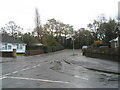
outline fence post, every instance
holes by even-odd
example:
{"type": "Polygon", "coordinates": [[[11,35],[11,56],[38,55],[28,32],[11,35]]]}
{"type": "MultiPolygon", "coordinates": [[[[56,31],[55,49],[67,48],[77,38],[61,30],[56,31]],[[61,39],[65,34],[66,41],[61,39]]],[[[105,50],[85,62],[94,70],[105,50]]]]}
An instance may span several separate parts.
{"type": "Polygon", "coordinates": [[[16,49],[13,49],[12,56],[15,57],[16,57],[16,49]]]}

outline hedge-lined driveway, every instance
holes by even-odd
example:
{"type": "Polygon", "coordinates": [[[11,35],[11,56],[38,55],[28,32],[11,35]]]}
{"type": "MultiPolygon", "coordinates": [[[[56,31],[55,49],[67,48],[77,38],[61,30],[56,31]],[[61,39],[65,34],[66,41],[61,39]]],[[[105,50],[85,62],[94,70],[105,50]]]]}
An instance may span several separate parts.
{"type": "Polygon", "coordinates": [[[82,55],[81,50],[75,50],[75,54],[77,55],[72,55],[72,50],[63,50],[61,51],[51,53],[43,54],[32,56],[17,56],[17,58],[1,58],[3,59],[2,65],[2,72],[3,76],[0,79],[1,81],[2,79],[2,84],[3,88],[118,88],[118,75],[116,74],[101,72],[88,69],[87,70],[88,65],[89,67],[95,65],[102,68],[103,69],[107,68],[107,70],[110,64],[112,66],[111,70],[117,70],[118,68],[118,63],[116,62],[108,61],[99,59],[95,59],[83,56],[82,55]]]}

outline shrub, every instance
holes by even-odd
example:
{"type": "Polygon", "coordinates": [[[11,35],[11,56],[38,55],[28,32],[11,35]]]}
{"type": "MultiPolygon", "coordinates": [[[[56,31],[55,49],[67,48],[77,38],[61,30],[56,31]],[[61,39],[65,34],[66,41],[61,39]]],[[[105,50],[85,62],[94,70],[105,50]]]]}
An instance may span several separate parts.
{"type": "Polygon", "coordinates": [[[56,46],[51,46],[52,48],[52,52],[55,52],[57,50],[56,46]]]}
{"type": "Polygon", "coordinates": [[[44,52],[47,53],[52,52],[52,47],[50,46],[44,46],[44,52]]]}
{"type": "Polygon", "coordinates": [[[44,46],[44,52],[46,53],[58,51],[64,49],[63,46],[44,46]]]}

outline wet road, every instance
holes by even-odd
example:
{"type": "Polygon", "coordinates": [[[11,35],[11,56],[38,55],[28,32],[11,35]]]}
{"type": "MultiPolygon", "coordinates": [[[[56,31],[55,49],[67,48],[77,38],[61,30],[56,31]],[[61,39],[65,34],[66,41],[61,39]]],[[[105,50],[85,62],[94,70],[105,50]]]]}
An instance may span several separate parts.
{"type": "Polygon", "coordinates": [[[96,59],[83,56],[81,50],[75,50],[76,56],[71,56],[72,52],[72,50],[62,50],[64,51],[53,52],[55,53],[44,54],[32,56],[26,56],[28,57],[22,56],[17,56],[17,58],[2,58],[2,61],[4,61],[0,63],[2,66],[2,75],[0,78],[0,79],[2,82],[2,88],[118,88],[118,76],[117,74],[107,73],[97,71],[97,69],[101,69],[101,70],[117,72],[118,70],[118,63],[116,62],[110,61],[108,60],[96,59]],[[93,68],[96,70],[91,70],[87,68],[93,68]]]}

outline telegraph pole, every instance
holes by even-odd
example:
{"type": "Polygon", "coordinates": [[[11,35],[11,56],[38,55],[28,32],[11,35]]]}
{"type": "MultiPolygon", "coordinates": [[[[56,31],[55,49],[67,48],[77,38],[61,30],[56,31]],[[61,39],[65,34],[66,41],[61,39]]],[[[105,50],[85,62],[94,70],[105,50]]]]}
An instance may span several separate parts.
{"type": "Polygon", "coordinates": [[[74,51],[75,53],[75,49],[74,40],[74,34],[71,35],[71,36],[73,43],[73,55],[75,54],[74,51]]]}

